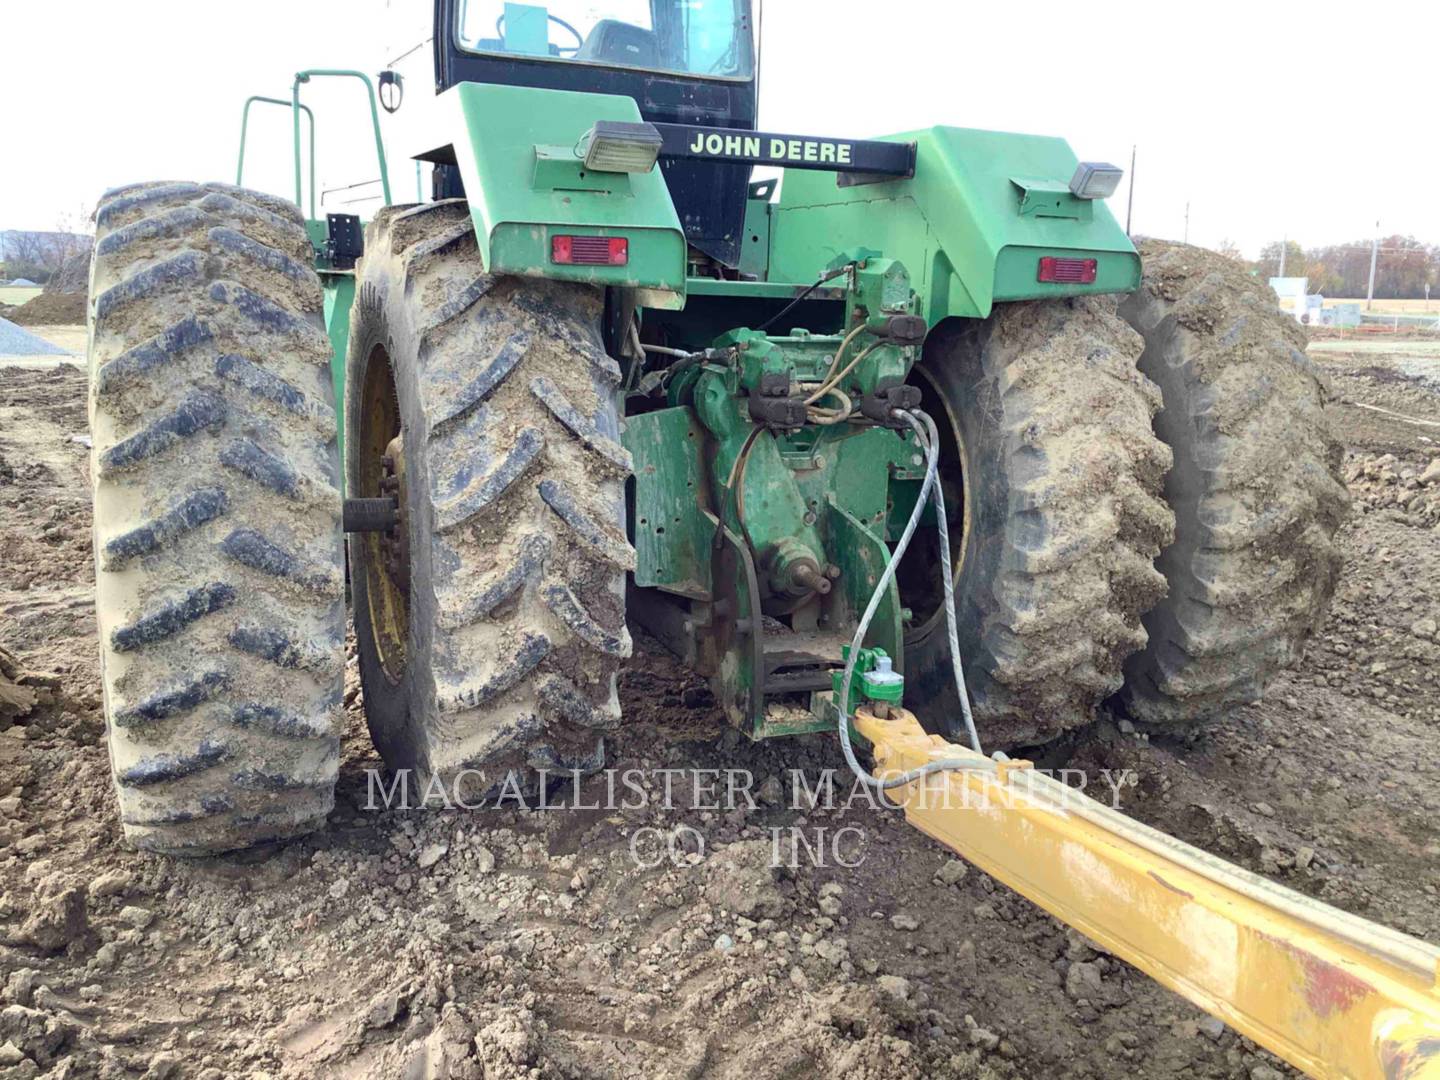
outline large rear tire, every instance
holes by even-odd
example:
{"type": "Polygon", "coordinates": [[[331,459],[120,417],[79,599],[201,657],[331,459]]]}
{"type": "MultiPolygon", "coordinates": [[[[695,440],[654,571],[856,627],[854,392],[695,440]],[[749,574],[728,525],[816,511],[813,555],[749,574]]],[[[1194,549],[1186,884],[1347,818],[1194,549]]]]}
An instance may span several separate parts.
{"type": "MultiPolygon", "coordinates": [[[[942,477],[950,509],[961,651],[980,734],[987,747],[1011,747],[1044,740],[1089,721],[1097,704],[1120,688],[1124,660],[1145,645],[1141,617],[1163,594],[1164,582],[1152,560],[1172,536],[1173,518],[1159,496],[1171,455],[1151,429],[1160,393],[1136,368],[1142,343],[1114,312],[1114,300],[1102,297],[1004,304],[985,320],[953,320],[935,328],[913,377],[942,433],[942,477]]],[[[960,717],[939,598],[937,534],[922,530],[901,568],[902,600],[916,616],[906,643],[907,702],[932,730],[956,736],[960,717]]]]}
{"type": "Polygon", "coordinates": [[[635,555],[625,538],[623,485],[631,460],[621,445],[615,392],[620,372],[599,337],[602,294],[589,286],[485,274],[463,199],[382,211],[369,227],[350,343],[347,384],[347,480],[352,496],[402,495],[402,523],[390,534],[353,534],[350,543],[354,607],[366,712],[373,740],[391,769],[407,771],[411,791],[442,783],[447,796],[472,800],[502,791],[509,776],[520,790],[532,789],[536,770],[594,770],[603,764],[603,733],[620,722],[615,672],[632,645],[625,627],[624,581],[635,555]]]}
{"type": "Polygon", "coordinates": [[[1296,661],[1327,610],[1342,562],[1336,533],[1347,512],[1348,498],[1340,474],[1343,450],[1327,429],[1324,379],[1305,354],[1306,332],[1278,309],[1273,294],[1232,260],[1200,248],[1149,240],[1139,245],[1145,268],[1142,289],[1122,300],[1119,313],[1146,339],[1140,369],[1162,389],[1164,404],[1154,428],[1175,455],[1164,493],[1176,516],[1176,536],[1156,562],[1168,581],[1168,595],[1144,617],[1150,641],[1127,665],[1123,701],[1131,715],[1150,722],[1197,721],[1260,697],[1267,679],[1296,661]]]}
{"type": "Polygon", "coordinates": [[[156,183],[109,191],[100,202],[91,282],[90,341],[92,460],[97,607],[110,756],[126,838],[141,848],[177,854],[207,854],[291,837],[320,826],[332,806],[341,717],[344,611],[336,434],[320,288],[302,221],[294,206],[271,196],[218,184],[156,183]]]}

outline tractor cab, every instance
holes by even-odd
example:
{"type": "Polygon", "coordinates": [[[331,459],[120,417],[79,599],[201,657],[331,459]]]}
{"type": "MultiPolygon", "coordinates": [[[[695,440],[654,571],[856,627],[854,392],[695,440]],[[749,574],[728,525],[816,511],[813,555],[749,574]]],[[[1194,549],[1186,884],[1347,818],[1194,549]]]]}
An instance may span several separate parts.
{"type": "MultiPolygon", "coordinates": [[[[464,82],[619,95],[633,99],[646,122],[705,128],[754,130],[757,114],[754,30],[749,0],[553,0],[548,4],[515,3],[504,0],[436,0],[434,46],[437,94],[464,82]]],[[[734,268],[739,261],[751,164],[667,158],[661,161],[662,172],[690,248],[721,266],[734,268]]],[[[457,168],[441,163],[434,169],[435,198],[460,197],[464,190],[457,168]]]]}
{"type": "Polygon", "coordinates": [[[711,5],[690,3],[685,0],[620,0],[600,5],[572,0],[562,0],[550,6],[493,0],[473,0],[458,5],[452,42],[459,49],[475,53],[562,60],[706,77],[749,79],[752,73],[748,5],[734,0],[711,5]]]}

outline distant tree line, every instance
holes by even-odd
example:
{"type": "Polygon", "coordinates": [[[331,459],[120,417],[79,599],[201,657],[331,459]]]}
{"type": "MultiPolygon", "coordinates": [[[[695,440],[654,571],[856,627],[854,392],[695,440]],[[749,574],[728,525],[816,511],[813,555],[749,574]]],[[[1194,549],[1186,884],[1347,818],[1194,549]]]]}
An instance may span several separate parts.
{"type": "MultiPolygon", "coordinates": [[[[1284,275],[1288,277],[1308,277],[1308,291],[1334,297],[1365,297],[1368,288],[1372,240],[1359,240],[1348,243],[1307,249],[1294,240],[1285,242],[1284,275]]],[[[1376,266],[1375,297],[1390,299],[1423,299],[1427,283],[1432,292],[1440,297],[1440,245],[1427,245],[1411,236],[1391,235],[1380,240],[1376,266]]],[[[1263,280],[1280,275],[1281,241],[1264,246],[1259,260],[1247,263],[1263,280]]],[[[1218,249],[1221,253],[1244,261],[1233,244],[1223,240],[1218,249]]]]}
{"type": "Polygon", "coordinates": [[[0,230],[0,277],[8,279],[24,278],[43,285],[66,260],[89,249],[94,240],[91,233],[93,213],[83,206],[72,212],[62,213],[51,231],[0,230]]]}
{"type": "Polygon", "coordinates": [[[75,233],[10,230],[0,232],[0,262],[4,268],[0,276],[8,280],[22,278],[43,284],[57,271],[67,258],[88,248],[92,242],[91,236],[75,233]]]}

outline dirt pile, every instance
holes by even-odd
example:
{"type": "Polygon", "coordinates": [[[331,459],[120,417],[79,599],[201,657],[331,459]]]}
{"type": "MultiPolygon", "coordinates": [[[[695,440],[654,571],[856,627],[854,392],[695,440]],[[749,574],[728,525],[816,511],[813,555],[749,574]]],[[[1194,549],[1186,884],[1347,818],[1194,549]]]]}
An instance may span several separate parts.
{"type": "Polygon", "coordinates": [[[79,293],[67,292],[44,292],[24,304],[9,309],[4,317],[17,324],[34,326],[38,325],[83,324],[87,317],[87,294],[83,288],[79,293]]]}
{"type": "Polygon", "coordinates": [[[73,325],[86,323],[91,254],[88,244],[85,249],[66,258],[59,269],[46,283],[41,294],[24,304],[11,307],[0,307],[0,316],[20,325],[73,325]]]}
{"type": "Polygon", "coordinates": [[[88,241],[84,249],[66,258],[56,272],[46,283],[43,290],[44,294],[87,294],[89,284],[92,251],[88,241]]]}

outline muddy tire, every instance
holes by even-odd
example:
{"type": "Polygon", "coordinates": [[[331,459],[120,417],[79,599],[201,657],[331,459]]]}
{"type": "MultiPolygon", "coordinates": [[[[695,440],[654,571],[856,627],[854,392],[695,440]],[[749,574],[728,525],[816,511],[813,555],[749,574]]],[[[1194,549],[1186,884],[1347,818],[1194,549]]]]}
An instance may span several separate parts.
{"type": "MultiPolygon", "coordinates": [[[[1160,496],[1170,455],[1150,426],[1161,401],[1158,391],[1136,368],[1142,342],[1118,317],[1108,297],[1003,304],[986,320],[952,320],[934,330],[912,381],[922,386],[923,404],[942,430],[942,478],[950,512],[961,652],[979,731],[987,749],[1038,742],[1091,720],[1095,706],[1120,688],[1124,661],[1146,642],[1140,616],[1162,596],[1165,585],[1152,560],[1172,536],[1173,518],[1160,496]]],[[[960,721],[939,597],[935,530],[922,530],[900,569],[902,600],[916,615],[906,642],[906,700],[931,730],[958,737],[960,721]]]]}
{"type": "Polygon", "coordinates": [[[291,837],[319,827],[333,805],[343,673],[344,603],[336,433],[320,288],[301,218],[292,205],[267,195],[218,184],[156,183],[109,191],[99,203],[90,295],[90,405],[97,609],[110,756],[126,838],[140,848],[177,854],[207,854],[291,837]]]}
{"type": "Polygon", "coordinates": [[[1323,377],[1305,355],[1306,333],[1279,309],[1271,292],[1231,260],[1196,247],[1149,240],[1140,246],[1145,269],[1142,288],[1121,302],[1120,312],[1146,340],[1140,369],[1162,389],[1164,405],[1154,425],[1175,456],[1164,493],[1177,518],[1176,537],[1156,562],[1168,581],[1168,596],[1144,617],[1150,643],[1127,664],[1123,702],[1135,718],[1156,722],[1199,721],[1260,697],[1267,679],[1296,661],[1326,612],[1342,562],[1336,532],[1347,511],[1348,497],[1339,472],[1343,450],[1329,432],[1323,408],[1327,395],[1323,377]]]}
{"type": "Polygon", "coordinates": [[[391,534],[353,534],[350,539],[354,607],[366,712],[374,742],[391,769],[406,770],[411,799],[438,779],[448,795],[477,800],[500,791],[510,775],[519,790],[531,790],[537,770],[596,770],[603,762],[603,734],[620,721],[615,672],[632,647],[625,625],[624,578],[635,562],[624,528],[623,485],[631,460],[620,444],[615,391],[620,373],[600,339],[601,293],[585,286],[485,274],[467,206],[459,200],[383,211],[369,227],[349,351],[346,457],[349,491],[361,498],[398,490],[403,494],[402,524],[391,534]]]}

